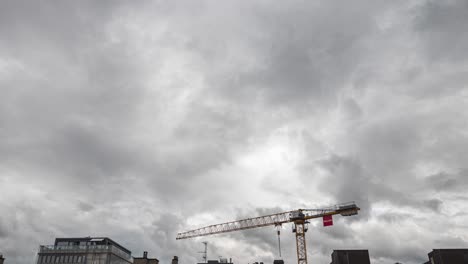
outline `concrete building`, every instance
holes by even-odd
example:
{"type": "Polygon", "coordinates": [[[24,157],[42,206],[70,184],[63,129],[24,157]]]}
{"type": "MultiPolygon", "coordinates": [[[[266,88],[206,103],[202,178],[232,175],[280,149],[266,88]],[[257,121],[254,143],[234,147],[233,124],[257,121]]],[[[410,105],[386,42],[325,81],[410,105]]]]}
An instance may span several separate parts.
{"type": "Polygon", "coordinates": [[[109,238],[105,237],[85,237],[81,238],[56,238],[54,245],[41,245],[39,249],[37,264],[108,264],[132,264],[133,260],[131,256],[131,251],[120,245],[109,238]]]}
{"type": "Polygon", "coordinates": [[[332,256],[332,262],[329,264],[370,264],[370,260],[368,250],[334,250],[331,256],[332,256]]]}
{"type": "Polygon", "coordinates": [[[159,260],[155,258],[148,258],[148,252],[146,251],[143,252],[143,257],[133,257],[133,264],[158,264],[159,262],[159,260]]]}
{"type": "Polygon", "coordinates": [[[434,264],[468,264],[468,249],[433,249],[433,251],[429,252],[428,255],[429,259],[429,263],[434,264]]]}

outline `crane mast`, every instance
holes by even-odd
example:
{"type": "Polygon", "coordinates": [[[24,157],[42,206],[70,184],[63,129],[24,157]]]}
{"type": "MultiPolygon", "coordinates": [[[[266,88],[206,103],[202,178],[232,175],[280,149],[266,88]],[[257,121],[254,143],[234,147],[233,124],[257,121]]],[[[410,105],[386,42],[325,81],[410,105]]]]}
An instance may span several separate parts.
{"type": "Polygon", "coordinates": [[[307,226],[308,220],[316,218],[325,217],[339,214],[343,216],[347,216],[356,215],[360,209],[353,201],[349,203],[341,204],[319,209],[301,209],[263,216],[228,222],[226,223],[212,225],[184,232],[178,233],[176,238],[177,240],[223,233],[249,229],[267,226],[279,226],[286,223],[293,223],[293,232],[295,232],[298,264],[307,264],[307,255],[305,234],[307,231],[307,226]]]}

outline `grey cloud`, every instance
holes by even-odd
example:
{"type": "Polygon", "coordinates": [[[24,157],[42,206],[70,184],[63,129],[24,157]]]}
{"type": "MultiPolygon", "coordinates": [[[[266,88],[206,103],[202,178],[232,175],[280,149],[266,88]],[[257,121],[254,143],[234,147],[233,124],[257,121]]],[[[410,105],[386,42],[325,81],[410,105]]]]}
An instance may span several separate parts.
{"type": "Polygon", "coordinates": [[[0,237],[7,237],[8,234],[7,229],[7,228],[3,222],[3,220],[0,220],[0,237]]]}
{"type": "Polygon", "coordinates": [[[465,26],[468,21],[468,4],[462,0],[444,2],[434,1],[428,1],[424,2],[423,7],[417,11],[417,18],[415,23],[415,27],[427,41],[424,42],[427,48],[427,54],[430,59],[434,59],[440,61],[448,61],[455,62],[466,61],[467,52],[464,47],[468,45],[468,38],[465,33],[465,26]]]}
{"type": "Polygon", "coordinates": [[[429,199],[431,200],[426,200],[424,201],[424,205],[433,210],[436,212],[440,212],[441,206],[442,208],[443,201],[442,201],[438,199],[429,199]]]}
{"type": "MultiPolygon", "coordinates": [[[[369,248],[374,262],[381,263],[398,260],[413,264],[422,262],[431,245],[462,245],[467,238],[448,235],[440,240],[434,231],[449,206],[464,199],[467,147],[464,89],[466,4],[462,1],[413,3],[409,2],[360,1],[347,4],[327,1],[282,3],[205,1],[195,4],[189,1],[99,2],[92,1],[51,3],[44,2],[3,1],[0,10],[0,180],[5,196],[0,197],[0,210],[7,213],[0,221],[0,246],[11,262],[32,263],[38,245],[52,242],[55,236],[108,235],[127,246],[137,254],[147,249],[164,263],[179,254],[182,263],[193,263],[200,248],[199,240],[175,241],[175,234],[191,224],[190,219],[208,215],[216,219],[233,212],[231,207],[246,209],[237,213],[238,217],[258,215],[311,202],[315,204],[353,200],[362,208],[361,217],[337,219],[334,228],[323,229],[313,222],[308,234],[311,258],[326,262],[333,248],[360,247],[369,248]],[[260,148],[259,155],[275,155],[280,147],[298,157],[263,166],[296,167],[287,180],[254,165],[247,159],[260,148]],[[398,232],[416,221],[422,233],[407,229],[409,237],[423,236],[420,244],[400,245],[406,234],[398,232]],[[301,136],[288,136],[286,144],[272,136],[282,129],[301,136]]],[[[275,230],[260,229],[225,236],[233,246],[228,251],[220,241],[209,244],[213,254],[235,254],[245,248],[238,262],[248,262],[251,255],[271,261],[276,251],[275,230]]],[[[286,226],[283,230],[285,260],[295,261],[294,237],[286,226]]]]}
{"type": "Polygon", "coordinates": [[[88,212],[93,210],[94,208],[95,207],[91,204],[84,202],[80,201],[78,204],[78,208],[82,210],[83,211],[88,212]]]}
{"type": "Polygon", "coordinates": [[[455,237],[443,236],[440,239],[436,239],[435,242],[437,245],[437,246],[450,247],[458,247],[461,245],[467,244],[466,243],[466,242],[463,238],[459,237],[455,237]]]}
{"type": "Polygon", "coordinates": [[[319,162],[321,166],[328,171],[327,177],[325,179],[321,184],[322,188],[331,193],[338,202],[342,202],[355,201],[362,210],[363,215],[368,216],[371,206],[369,199],[369,192],[370,190],[369,185],[371,184],[369,176],[359,163],[358,161],[348,158],[334,155],[319,162]]]}
{"type": "Polygon", "coordinates": [[[432,175],[426,178],[426,186],[430,187],[436,191],[442,191],[440,192],[449,191],[460,191],[464,190],[468,184],[467,171],[468,170],[464,169],[459,171],[459,173],[452,174],[448,173],[441,172],[437,174],[432,175]]]}
{"type": "Polygon", "coordinates": [[[402,220],[414,217],[414,216],[410,214],[406,214],[400,213],[392,212],[390,213],[385,213],[379,216],[379,219],[389,223],[397,223],[402,221],[402,220]]]}
{"type": "Polygon", "coordinates": [[[443,204],[442,200],[436,199],[424,199],[404,192],[395,190],[388,186],[376,182],[375,177],[371,177],[362,166],[360,162],[351,158],[334,155],[319,162],[321,166],[326,169],[328,173],[322,184],[322,189],[326,190],[332,194],[336,201],[355,201],[362,210],[360,213],[367,217],[372,209],[372,203],[379,201],[387,201],[399,206],[406,206],[414,208],[426,208],[438,212],[443,204]]]}

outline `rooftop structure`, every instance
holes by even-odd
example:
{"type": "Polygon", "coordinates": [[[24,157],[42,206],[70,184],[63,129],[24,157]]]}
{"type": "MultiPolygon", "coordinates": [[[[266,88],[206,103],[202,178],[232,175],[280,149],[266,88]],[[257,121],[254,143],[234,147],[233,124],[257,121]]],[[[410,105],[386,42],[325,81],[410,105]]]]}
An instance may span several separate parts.
{"type": "Polygon", "coordinates": [[[148,252],[146,251],[143,252],[143,257],[133,257],[133,264],[158,264],[159,262],[159,260],[155,258],[148,258],[148,252]]]}
{"type": "Polygon", "coordinates": [[[228,260],[227,258],[221,258],[218,260],[207,260],[207,262],[205,263],[199,263],[200,264],[206,264],[206,263],[211,264],[233,264],[231,259],[228,260]]]}
{"type": "Polygon", "coordinates": [[[427,262],[434,264],[468,264],[468,249],[432,249],[434,250],[428,253],[429,261],[427,262]]]}
{"type": "Polygon", "coordinates": [[[329,264],[370,264],[370,260],[368,250],[334,250],[331,256],[332,256],[332,262],[329,264]]]}
{"type": "Polygon", "coordinates": [[[134,262],[131,256],[131,251],[122,246],[111,239],[106,237],[83,237],[81,238],[56,238],[54,245],[41,245],[39,249],[37,264],[47,264],[51,263],[58,264],[130,264],[134,262]]]}

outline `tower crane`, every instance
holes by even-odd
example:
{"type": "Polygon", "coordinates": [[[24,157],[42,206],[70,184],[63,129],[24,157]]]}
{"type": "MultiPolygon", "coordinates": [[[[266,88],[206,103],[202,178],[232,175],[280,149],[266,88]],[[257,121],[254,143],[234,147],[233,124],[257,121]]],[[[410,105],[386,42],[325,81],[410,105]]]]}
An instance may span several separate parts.
{"type": "Polygon", "coordinates": [[[210,235],[229,232],[249,229],[267,226],[280,226],[286,223],[293,223],[293,231],[296,237],[297,255],[298,264],[307,264],[307,258],[305,234],[307,230],[307,226],[308,220],[322,217],[324,220],[324,225],[332,225],[332,216],[335,215],[349,216],[356,215],[360,209],[353,201],[348,203],[341,204],[319,209],[301,209],[251,218],[224,223],[212,225],[184,232],[178,233],[176,239],[178,240],[210,235]]]}

